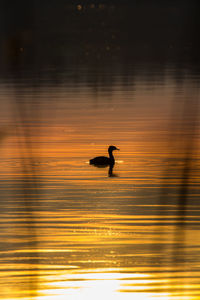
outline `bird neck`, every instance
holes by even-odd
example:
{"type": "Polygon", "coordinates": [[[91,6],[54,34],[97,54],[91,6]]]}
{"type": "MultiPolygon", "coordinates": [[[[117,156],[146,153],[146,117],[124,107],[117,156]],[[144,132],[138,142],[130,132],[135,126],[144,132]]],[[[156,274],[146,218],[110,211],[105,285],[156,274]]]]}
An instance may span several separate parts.
{"type": "Polygon", "coordinates": [[[114,157],[112,151],[108,151],[110,159],[113,160],[114,160],[114,157]]]}

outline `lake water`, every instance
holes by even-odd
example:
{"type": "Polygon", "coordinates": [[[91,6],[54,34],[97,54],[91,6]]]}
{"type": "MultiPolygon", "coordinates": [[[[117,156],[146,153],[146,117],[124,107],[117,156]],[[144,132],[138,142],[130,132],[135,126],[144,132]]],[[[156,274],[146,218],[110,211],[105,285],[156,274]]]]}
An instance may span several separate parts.
{"type": "MultiPolygon", "coordinates": [[[[105,6],[95,7],[70,6],[66,8],[71,18],[58,20],[55,29],[50,21],[53,11],[42,12],[39,4],[34,8],[35,24],[26,20],[20,24],[15,20],[2,39],[3,50],[2,69],[0,75],[0,170],[0,223],[0,299],[46,300],[51,299],[88,300],[92,299],[183,300],[196,300],[200,298],[200,198],[199,180],[200,170],[199,147],[199,90],[200,74],[197,62],[196,47],[189,37],[194,28],[192,22],[195,9],[191,5],[190,18],[186,25],[185,38],[181,36],[182,29],[173,23],[178,14],[183,26],[188,10],[186,6],[179,15],[177,7],[167,7],[168,16],[173,17],[172,21],[166,23],[158,31],[151,22],[149,32],[140,40],[139,35],[132,37],[136,29],[128,31],[129,37],[124,29],[130,25],[132,7],[105,6]],[[89,159],[99,155],[107,155],[108,145],[116,145],[121,150],[114,152],[116,163],[111,177],[107,168],[99,168],[89,165],[89,159]],[[94,20],[94,29],[99,38],[93,37],[92,28],[85,33],[88,18],[94,20]],[[160,30],[169,33],[165,40],[157,41],[160,30]],[[11,34],[15,23],[19,24],[15,33],[11,34]],[[84,14],[90,16],[82,20],[84,14]]],[[[136,24],[146,11],[145,7],[138,8],[139,14],[136,24]]],[[[141,35],[146,31],[140,28],[141,35]]]]}

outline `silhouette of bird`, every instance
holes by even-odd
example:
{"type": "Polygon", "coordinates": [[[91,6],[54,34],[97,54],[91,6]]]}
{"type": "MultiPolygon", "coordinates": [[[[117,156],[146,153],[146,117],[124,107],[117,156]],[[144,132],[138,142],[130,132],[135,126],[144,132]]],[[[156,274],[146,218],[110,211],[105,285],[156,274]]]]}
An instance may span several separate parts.
{"type": "Polygon", "coordinates": [[[113,151],[116,150],[121,150],[114,146],[109,146],[108,150],[109,156],[110,157],[100,156],[96,157],[90,160],[90,164],[98,166],[103,166],[112,165],[112,167],[115,163],[115,160],[113,155],[113,151]]]}

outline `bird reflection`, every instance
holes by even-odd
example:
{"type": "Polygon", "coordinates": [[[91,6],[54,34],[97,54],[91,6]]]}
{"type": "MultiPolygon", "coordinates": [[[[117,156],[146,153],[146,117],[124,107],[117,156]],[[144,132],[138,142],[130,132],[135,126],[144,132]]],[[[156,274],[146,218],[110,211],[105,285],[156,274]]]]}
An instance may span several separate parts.
{"type": "Polygon", "coordinates": [[[116,150],[121,150],[114,146],[109,146],[108,150],[109,156],[110,157],[100,156],[96,157],[90,160],[90,164],[93,165],[98,168],[105,168],[109,166],[108,175],[108,177],[117,177],[119,176],[113,173],[113,169],[115,164],[115,159],[113,155],[113,151],[116,150]]]}
{"type": "Polygon", "coordinates": [[[114,165],[110,165],[109,168],[108,173],[108,177],[118,177],[118,175],[114,173],[113,172],[114,165]]]}
{"type": "Polygon", "coordinates": [[[109,165],[108,173],[108,177],[119,177],[117,174],[113,173],[114,165],[115,164],[107,164],[101,165],[93,164],[95,167],[100,168],[107,168],[109,165]]]}

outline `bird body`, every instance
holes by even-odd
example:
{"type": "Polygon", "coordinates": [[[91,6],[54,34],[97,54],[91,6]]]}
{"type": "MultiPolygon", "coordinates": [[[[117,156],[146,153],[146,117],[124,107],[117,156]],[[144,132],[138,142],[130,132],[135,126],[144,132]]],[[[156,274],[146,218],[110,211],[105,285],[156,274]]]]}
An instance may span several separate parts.
{"type": "Polygon", "coordinates": [[[102,156],[98,156],[100,157],[96,157],[90,160],[90,164],[94,164],[105,165],[109,165],[110,163],[110,158],[108,157],[102,156]]]}
{"type": "Polygon", "coordinates": [[[110,157],[100,156],[96,157],[90,160],[90,164],[92,164],[98,166],[102,166],[113,165],[115,164],[115,160],[112,152],[115,150],[120,150],[114,146],[109,146],[108,150],[109,156],[110,157]]]}

